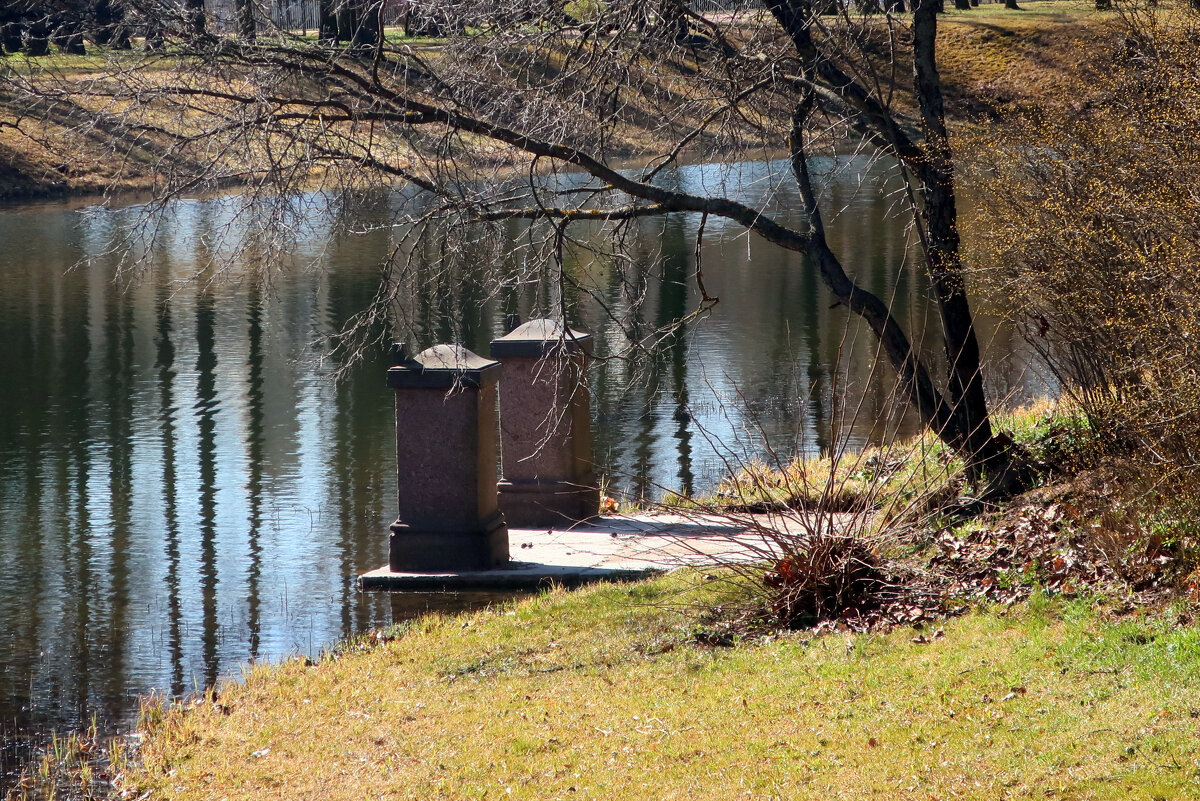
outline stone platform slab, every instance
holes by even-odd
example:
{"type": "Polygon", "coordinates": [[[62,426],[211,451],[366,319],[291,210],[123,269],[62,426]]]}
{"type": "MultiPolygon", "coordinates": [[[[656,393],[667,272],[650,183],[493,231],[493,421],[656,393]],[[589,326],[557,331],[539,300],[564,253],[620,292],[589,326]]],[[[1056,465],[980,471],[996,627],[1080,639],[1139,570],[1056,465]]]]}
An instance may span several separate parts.
{"type": "Polygon", "coordinates": [[[750,526],[726,518],[672,515],[604,516],[563,529],[509,529],[510,561],[506,568],[458,573],[404,573],[391,571],[386,566],[359,576],[359,587],[364,590],[401,590],[536,589],[555,584],[575,586],[592,582],[632,580],[686,566],[771,559],[774,552],[769,540],[750,526]]]}

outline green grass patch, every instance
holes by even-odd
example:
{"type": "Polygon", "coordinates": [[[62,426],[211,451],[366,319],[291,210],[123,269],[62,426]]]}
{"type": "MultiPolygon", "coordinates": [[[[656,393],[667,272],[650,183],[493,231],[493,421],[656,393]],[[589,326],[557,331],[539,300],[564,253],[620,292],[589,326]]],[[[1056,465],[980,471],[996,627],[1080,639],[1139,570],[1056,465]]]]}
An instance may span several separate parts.
{"type": "Polygon", "coordinates": [[[553,593],[507,607],[454,617],[429,617],[408,625],[394,639],[354,645],[336,659],[251,669],[243,683],[224,688],[213,703],[156,714],[142,750],[142,767],[128,774],[127,789],[179,798],[728,798],[737,796],[805,798],[1193,798],[1200,794],[1200,633],[1165,616],[1109,622],[1087,602],[1066,603],[1041,596],[1006,613],[982,612],[946,623],[943,635],[917,643],[911,629],[876,635],[781,636],[719,648],[699,647],[691,636],[721,583],[697,587],[678,575],[638,584],[553,593]]]}
{"type": "Polygon", "coordinates": [[[54,50],[43,56],[30,57],[22,53],[13,53],[0,55],[0,73],[14,71],[20,74],[45,74],[71,76],[102,73],[112,70],[115,65],[133,65],[146,58],[146,54],[139,49],[126,50],[98,48],[89,45],[87,54],[75,55],[54,50]]]}

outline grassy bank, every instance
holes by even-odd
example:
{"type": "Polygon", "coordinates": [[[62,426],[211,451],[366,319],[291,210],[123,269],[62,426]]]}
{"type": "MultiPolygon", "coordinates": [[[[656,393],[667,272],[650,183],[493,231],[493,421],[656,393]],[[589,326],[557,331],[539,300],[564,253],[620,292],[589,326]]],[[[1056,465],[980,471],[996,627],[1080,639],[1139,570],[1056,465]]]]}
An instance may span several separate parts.
{"type": "MultiPolygon", "coordinates": [[[[235,183],[256,167],[236,161],[249,156],[243,146],[223,152],[220,145],[190,154],[171,146],[165,133],[188,135],[213,124],[223,111],[212,101],[185,102],[175,109],[136,109],[144,126],[136,133],[121,130],[117,122],[95,118],[104,102],[88,95],[88,86],[99,86],[128,70],[143,57],[139,52],[95,52],[87,56],[52,55],[31,60],[19,55],[0,58],[0,199],[23,199],[69,194],[151,190],[169,175],[184,176],[213,160],[227,159],[227,183],[235,183]],[[29,77],[41,82],[50,92],[37,100],[17,89],[29,77]]],[[[1010,111],[1040,104],[1054,105],[1082,101],[1090,91],[1103,91],[1080,78],[1090,57],[1099,49],[1113,47],[1120,38],[1111,14],[1097,13],[1091,3],[1060,0],[1025,4],[1023,12],[1010,12],[995,4],[963,12],[949,12],[942,18],[939,50],[950,115],[961,123],[985,117],[996,120],[1010,111]]],[[[677,100],[676,76],[668,73],[649,82],[646,96],[632,99],[630,122],[609,145],[612,155],[634,158],[653,148],[669,148],[674,139],[655,142],[661,109],[677,100]]],[[[371,129],[377,149],[402,164],[413,146],[402,134],[371,129]]],[[[147,88],[156,85],[154,69],[170,76],[176,67],[169,57],[157,56],[139,79],[147,88]]],[[[896,90],[901,107],[905,106],[907,67],[901,62],[896,90]]],[[[718,157],[706,149],[715,145],[700,138],[689,158],[718,157]]],[[[413,40],[409,46],[427,49],[436,60],[437,41],[413,40]]],[[[779,118],[778,146],[786,140],[788,118],[785,112],[779,118]]],[[[505,153],[488,151],[488,157],[503,161],[505,153]]],[[[680,64],[684,74],[696,65],[680,64]]]]}
{"type": "Polygon", "coordinates": [[[728,589],[688,574],[638,584],[553,593],[509,607],[458,617],[431,617],[308,666],[300,662],[252,670],[242,684],[226,687],[210,702],[153,715],[139,770],[129,773],[122,786],[137,797],[204,798],[886,798],[1193,798],[1200,789],[1200,632],[1176,626],[1178,610],[1123,620],[1108,619],[1100,603],[1034,598],[1012,609],[985,608],[920,635],[910,628],[883,634],[782,635],[715,648],[697,644],[701,612],[728,589]]]}
{"type": "MultiPolygon", "coordinates": [[[[1194,624],[1200,593],[1164,558],[1163,534],[1138,538],[1135,525],[1119,551],[1101,547],[1120,534],[1112,485],[1097,492],[1098,457],[1071,409],[1041,404],[1012,413],[1003,423],[1036,458],[1087,467],[1047,472],[1045,483],[1012,503],[966,520],[932,516],[888,542],[915,569],[923,606],[887,607],[866,629],[856,612],[799,631],[746,623],[768,598],[762,570],[681,572],[639,583],[561,591],[470,614],[429,616],[346,643],[321,660],[248,667],[242,680],[182,704],[147,703],[136,750],[115,749],[112,763],[89,764],[94,745],[65,747],[30,777],[25,798],[324,799],[401,798],[949,798],[1182,799],[1200,796],[1200,629],[1194,624]],[[1138,570],[1155,579],[1139,585],[1138,570]]],[[[898,455],[909,476],[946,467],[939,451],[914,440],[877,454],[876,463],[898,455]]]]}

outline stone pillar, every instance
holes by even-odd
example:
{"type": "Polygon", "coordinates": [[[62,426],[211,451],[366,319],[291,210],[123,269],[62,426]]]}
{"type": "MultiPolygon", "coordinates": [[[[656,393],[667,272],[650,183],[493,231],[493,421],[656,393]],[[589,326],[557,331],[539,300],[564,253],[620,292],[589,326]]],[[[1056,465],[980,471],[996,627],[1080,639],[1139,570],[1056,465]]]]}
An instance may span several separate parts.
{"type": "Polygon", "coordinates": [[[394,365],[388,372],[388,386],[395,390],[399,518],[391,527],[388,567],[395,572],[461,572],[501,567],[510,559],[507,528],[497,503],[496,472],[498,452],[496,411],[499,365],[457,345],[436,345],[410,358],[401,344],[393,347],[394,365]]]}
{"type": "Polygon", "coordinates": [[[491,355],[503,365],[500,391],[502,476],[498,487],[500,506],[510,526],[529,528],[559,526],[596,516],[599,511],[600,494],[593,468],[589,399],[585,378],[586,363],[592,348],[591,335],[565,329],[561,324],[544,318],[523,324],[491,343],[491,355]]]}

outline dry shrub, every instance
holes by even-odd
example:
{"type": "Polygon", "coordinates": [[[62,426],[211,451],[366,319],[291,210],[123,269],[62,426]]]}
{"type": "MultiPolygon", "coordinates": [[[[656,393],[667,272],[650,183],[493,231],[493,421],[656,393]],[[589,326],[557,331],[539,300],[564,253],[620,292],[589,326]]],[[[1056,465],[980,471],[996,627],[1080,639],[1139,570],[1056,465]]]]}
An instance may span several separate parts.
{"type": "Polygon", "coordinates": [[[841,444],[816,457],[804,459],[740,462],[712,496],[696,499],[666,498],[666,510],[710,526],[714,521],[738,531],[739,556],[725,563],[739,587],[751,589],[749,608],[725,620],[731,626],[872,630],[932,621],[946,613],[945,600],[930,576],[897,556],[912,549],[912,534],[927,527],[930,505],[940,506],[948,487],[961,485],[961,464],[949,456],[942,445],[928,435],[858,451],[849,449],[840,435],[841,444]]]}
{"type": "Polygon", "coordinates": [[[778,561],[764,579],[765,586],[773,591],[772,609],[779,622],[789,625],[810,625],[826,619],[835,619],[850,613],[861,613],[865,608],[878,605],[880,591],[887,586],[880,559],[860,538],[831,535],[814,539],[778,561]]]}
{"type": "Polygon", "coordinates": [[[1200,498],[1194,471],[1200,451],[1200,221],[1200,136],[1200,17],[1177,9],[1127,12],[1125,41],[1113,52],[1096,54],[1092,74],[1083,76],[1078,96],[1094,98],[1061,115],[1039,109],[1016,127],[1016,139],[984,148],[991,176],[983,181],[984,218],[980,252],[983,280],[1011,302],[1010,311],[1060,381],[1063,391],[1079,403],[1096,432],[1158,499],[1200,498]]]}

